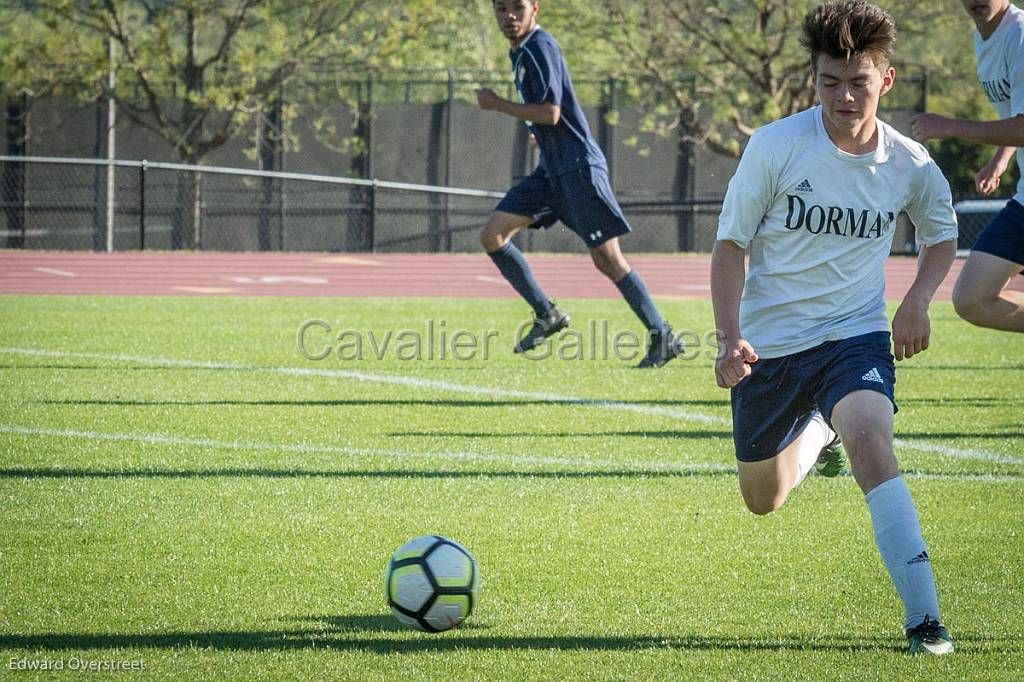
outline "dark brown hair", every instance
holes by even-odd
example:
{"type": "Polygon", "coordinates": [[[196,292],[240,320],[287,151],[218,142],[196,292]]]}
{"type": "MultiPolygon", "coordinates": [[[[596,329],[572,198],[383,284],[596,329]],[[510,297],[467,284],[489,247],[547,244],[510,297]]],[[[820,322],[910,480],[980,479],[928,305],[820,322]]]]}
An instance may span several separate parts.
{"type": "Polygon", "coordinates": [[[839,59],[849,59],[861,55],[867,56],[877,68],[882,69],[888,68],[896,36],[896,27],[892,16],[882,9],[863,0],[830,0],[809,12],[805,17],[801,45],[811,52],[812,68],[817,68],[817,58],[822,54],[839,59]]]}

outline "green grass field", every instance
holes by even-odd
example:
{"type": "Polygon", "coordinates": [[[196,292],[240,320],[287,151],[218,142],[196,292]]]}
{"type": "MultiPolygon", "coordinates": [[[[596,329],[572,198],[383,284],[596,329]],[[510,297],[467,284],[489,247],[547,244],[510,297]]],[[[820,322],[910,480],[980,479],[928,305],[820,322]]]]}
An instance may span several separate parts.
{"type": "MultiPolygon", "coordinates": [[[[643,373],[616,359],[527,361],[510,353],[513,329],[527,312],[520,303],[493,300],[0,297],[0,510],[0,671],[14,676],[17,662],[63,661],[65,678],[73,661],[142,660],[146,679],[645,679],[722,678],[1019,679],[1024,667],[1021,612],[1024,595],[1020,501],[1024,492],[1024,368],[1019,337],[976,329],[958,320],[949,304],[934,305],[932,349],[898,367],[898,449],[934,561],[945,619],[958,645],[958,653],[937,660],[903,655],[902,610],[874,546],[867,509],[852,478],[809,478],[779,513],[759,518],[744,510],[734,472],[727,392],[715,387],[711,360],[702,356],[643,373]],[[382,595],[383,566],[393,549],[415,535],[449,535],[473,551],[484,579],[481,603],[462,629],[436,636],[403,630],[390,616],[382,595]],[[430,318],[453,330],[498,330],[487,361],[373,359],[309,361],[297,354],[296,328],[310,317],[326,320],[334,331],[423,329],[430,318]]],[[[608,319],[612,330],[637,328],[621,301],[564,301],[580,331],[592,320],[608,319]]],[[[673,326],[702,333],[713,326],[707,301],[662,301],[673,326]]]]}

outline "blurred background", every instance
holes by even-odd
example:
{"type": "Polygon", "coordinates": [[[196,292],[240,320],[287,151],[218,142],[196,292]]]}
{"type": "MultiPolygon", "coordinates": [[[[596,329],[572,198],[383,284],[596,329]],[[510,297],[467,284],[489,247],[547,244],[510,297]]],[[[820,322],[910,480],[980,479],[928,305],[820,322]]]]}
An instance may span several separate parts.
{"type": "MultiPolygon", "coordinates": [[[[535,166],[537,158],[525,126],[507,116],[477,109],[473,90],[484,85],[514,99],[507,49],[486,0],[421,1],[313,0],[300,3],[249,0],[5,1],[0,4],[0,88],[4,137],[0,151],[0,245],[8,248],[458,252],[479,250],[476,234],[503,191],[535,166]]],[[[635,231],[625,244],[633,252],[709,251],[723,194],[748,136],[760,125],[814,104],[807,58],[798,43],[800,24],[812,2],[735,0],[714,3],[664,0],[541,0],[540,22],[561,44],[594,133],[608,158],[613,186],[635,231]]],[[[924,110],[975,118],[994,117],[974,77],[973,24],[958,3],[881,2],[901,28],[896,51],[897,85],[884,99],[882,117],[906,133],[910,116],[924,110]]],[[[929,147],[953,186],[955,201],[974,197],[973,176],[995,150],[948,140],[929,147]]],[[[579,251],[576,235],[557,227],[516,237],[524,250],[579,251]]],[[[964,249],[989,215],[976,205],[961,215],[964,249]]],[[[893,253],[914,253],[913,227],[904,217],[893,242],[893,253]]],[[[1007,174],[999,193],[1010,195],[1017,179],[1007,174]]]]}

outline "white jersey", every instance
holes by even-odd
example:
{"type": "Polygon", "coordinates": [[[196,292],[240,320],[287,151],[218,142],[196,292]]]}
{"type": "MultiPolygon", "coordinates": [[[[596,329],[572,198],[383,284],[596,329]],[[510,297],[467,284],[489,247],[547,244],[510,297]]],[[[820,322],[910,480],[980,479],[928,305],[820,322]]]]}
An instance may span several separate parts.
{"type": "Polygon", "coordinates": [[[884,303],[884,264],[889,257],[898,214],[905,209],[916,226],[919,244],[932,245],[958,237],[949,184],[923,147],[878,119],[878,146],[873,152],[859,156],[845,153],[830,141],[819,106],[764,126],[753,135],[729,184],[716,238],[734,242],[748,251],[749,261],[740,308],[740,332],[762,358],[789,355],[824,343],[889,329],[884,303]]]}
{"type": "MultiPolygon", "coordinates": [[[[1024,114],[1024,10],[1010,4],[999,25],[987,40],[983,40],[978,30],[973,33],[979,81],[987,97],[1000,118],[1004,119],[1024,114]]],[[[1024,203],[1024,174],[1023,172],[1014,199],[1020,203],[1024,203]]],[[[1024,172],[1024,151],[1018,147],[1016,155],[1018,165],[1024,172]]]]}

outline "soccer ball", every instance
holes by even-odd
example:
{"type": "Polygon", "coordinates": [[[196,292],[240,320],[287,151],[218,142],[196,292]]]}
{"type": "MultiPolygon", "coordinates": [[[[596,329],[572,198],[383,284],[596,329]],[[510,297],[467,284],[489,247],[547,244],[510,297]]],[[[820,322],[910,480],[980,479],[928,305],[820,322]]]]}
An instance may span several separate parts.
{"type": "Polygon", "coordinates": [[[384,576],[386,598],[395,618],[408,627],[429,632],[442,632],[457,626],[470,615],[479,595],[480,575],[473,557],[461,544],[440,536],[432,535],[414,538],[397,549],[390,558],[384,576]]]}

